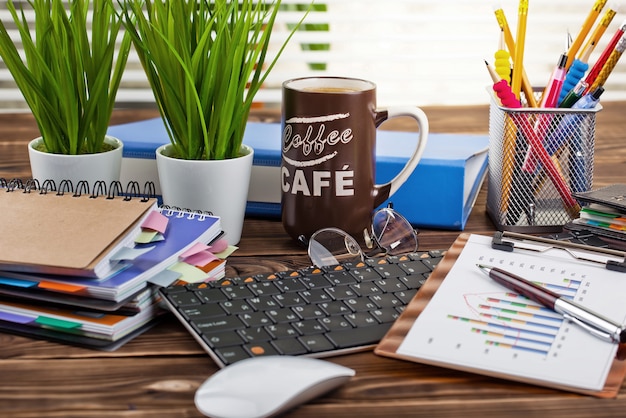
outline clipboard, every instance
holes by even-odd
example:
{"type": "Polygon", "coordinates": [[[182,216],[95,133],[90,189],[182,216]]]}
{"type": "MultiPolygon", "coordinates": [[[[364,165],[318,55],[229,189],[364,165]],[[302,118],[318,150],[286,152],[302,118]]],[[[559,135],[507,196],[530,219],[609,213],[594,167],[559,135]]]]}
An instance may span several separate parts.
{"type": "Polygon", "coordinates": [[[539,379],[527,378],[489,370],[478,370],[474,368],[443,361],[435,361],[401,353],[399,349],[420,316],[444,281],[459,258],[471,235],[463,232],[457,239],[450,248],[435,270],[374,350],[375,354],[382,356],[408,361],[421,363],[450,368],[463,371],[481,374],[503,379],[512,380],[578,393],[604,398],[612,398],[617,396],[626,375],[626,345],[620,345],[617,350],[617,354],[611,363],[603,388],[599,390],[589,390],[564,384],[543,381],[539,379]]]}

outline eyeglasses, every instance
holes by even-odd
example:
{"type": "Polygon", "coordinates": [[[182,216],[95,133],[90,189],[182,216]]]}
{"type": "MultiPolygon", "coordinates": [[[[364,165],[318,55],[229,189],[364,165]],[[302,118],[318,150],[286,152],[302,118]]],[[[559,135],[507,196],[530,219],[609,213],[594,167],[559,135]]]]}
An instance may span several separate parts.
{"type": "MultiPolygon", "coordinates": [[[[393,209],[390,203],[388,207],[377,210],[373,215],[371,228],[364,230],[364,241],[369,250],[380,252],[390,255],[395,255],[418,251],[418,231],[412,227],[408,220],[393,209]]],[[[373,252],[364,253],[357,240],[346,232],[338,228],[331,227],[318,230],[307,241],[304,237],[300,237],[300,241],[308,244],[308,254],[315,267],[322,267],[334,265],[360,257],[362,261],[366,256],[373,256],[373,252]]]]}

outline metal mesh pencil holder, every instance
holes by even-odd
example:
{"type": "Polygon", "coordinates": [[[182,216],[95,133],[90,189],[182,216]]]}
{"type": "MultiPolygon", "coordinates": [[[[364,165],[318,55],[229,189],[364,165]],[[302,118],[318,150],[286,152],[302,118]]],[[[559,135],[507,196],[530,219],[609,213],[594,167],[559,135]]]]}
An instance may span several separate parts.
{"type": "Polygon", "coordinates": [[[578,217],[580,208],[571,193],[587,191],[592,188],[594,156],[596,114],[601,108],[600,104],[592,109],[531,108],[527,107],[515,109],[501,107],[496,97],[492,92],[490,105],[489,128],[490,144],[487,207],[487,212],[498,229],[523,233],[543,233],[560,231],[563,225],[578,217]]]}

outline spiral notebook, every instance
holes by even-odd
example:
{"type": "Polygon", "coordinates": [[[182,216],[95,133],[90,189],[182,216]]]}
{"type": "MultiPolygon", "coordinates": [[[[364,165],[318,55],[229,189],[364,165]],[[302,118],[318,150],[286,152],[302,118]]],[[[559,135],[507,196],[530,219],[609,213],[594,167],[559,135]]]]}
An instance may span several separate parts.
{"type": "MultiPolygon", "coordinates": [[[[16,283],[15,287],[20,286],[24,288],[41,288],[45,286],[50,289],[56,284],[60,290],[62,286],[70,286],[75,290],[73,294],[97,299],[117,302],[125,300],[144,288],[158,276],[168,271],[167,269],[177,262],[179,256],[197,243],[209,243],[221,235],[220,218],[204,213],[198,213],[184,210],[162,207],[158,210],[170,220],[163,240],[150,244],[152,249],[133,260],[129,267],[116,274],[104,279],[96,279],[84,277],[71,277],[35,274],[28,275],[24,274],[11,276],[11,282],[16,283]]],[[[204,272],[207,278],[219,278],[223,276],[225,260],[221,260],[216,264],[211,263],[205,267],[212,269],[204,272]]],[[[179,273],[172,271],[166,274],[169,281],[161,285],[168,285],[181,278],[179,273]]],[[[0,286],[10,284],[9,280],[4,281],[0,274],[0,286]]]]}
{"type": "Polygon", "coordinates": [[[86,194],[62,193],[61,192],[10,188],[0,188],[0,213],[2,213],[2,233],[0,239],[0,270],[47,274],[58,274],[102,278],[109,276],[123,266],[118,262],[111,261],[122,247],[130,245],[141,229],[141,224],[150,212],[158,208],[156,199],[148,199],[99,196],[86,194]]]}
{"type": "MultiPolygon", "coordinates": [[[[209,244],[222,234],[220,218],[209,213],[157,205],[155,200],[138,195],[115,196],[105,190],[99,195],[94,194],[58,193],[54,191],[40,192],[44,187],[29,191],[29,187],[0,187],[0,209],[6,213],[7,231],[0,236],[0,295],[110,311],[118,309],[157,276],[160,285],[167,285],[186,276],[174,267],[180,264],[178,257],[197,244],[209,244]],[[135,243],[150,214],[161,220],[163,230],[151,237],[148,242],[135,243]],[[115,259],[111,273],[104,277],[96,277],[93,270],[79,267],[86,261],[104,263],[108,258],[115,259]],[[125,259],[117,253],[132,254],[132,259],[125,259]],[[32,217],[38,217],[36,222],[28,222],[32,217]]],[[[188,266],[194,269],[194,274],[210,278],[221,278],[224,273],[224,260],[216,259],[203,266],[188,266]]]]}

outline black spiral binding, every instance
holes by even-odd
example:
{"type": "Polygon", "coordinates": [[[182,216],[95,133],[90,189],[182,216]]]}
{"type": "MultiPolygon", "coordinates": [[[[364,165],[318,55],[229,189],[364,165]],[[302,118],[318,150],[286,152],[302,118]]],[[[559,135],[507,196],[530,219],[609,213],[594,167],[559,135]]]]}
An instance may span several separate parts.
{"type": "MultiPolygon", "coordinates": [[[[145,182],[142,190],[138,181],[129,181],[125,188],[120,181],[113,181],[108,185],[103,181],[96,181],[91,189],[87,181],[79,181],[75,186],[71,180],[62,180],[58,186],[54,180],[48,179],[42,182],[36,179],[29,179],[25,181],[19,178],[15,178],[7,181],[5,178],[0,177],[0,189],[4,188],[8,192],[12,192],[16,190],[22,190],[23,193],[31,193],[31,191],[37,191],[41,194],[54,193],[59,196],[70,194],[74,197],[79,197],[87,194],[90,198],[97,198],[104,195],[108,199],[122,198],[126,201],[137,198],[144,202],[157,197],[154,183],[150,181],[145,182]]],[[[187,217],[193,220],[196,216],[200,220],[204,220],[208,216],[214,215],[209,211],[195,210],[174,206],[160,205],[161,212],[168,216],[187,217]]]]}
{"type": "Polygon", "coordinates": [[[8,192],[20,190],[24,193],[30,193],[37,190],[41,194],[55,193],[60,196],[70,194],[74,197],[79,197],[85,195],[91,198],[97,198],[104,195],[107,199],[112,199],[120,197],[126,200],[137,198],[144,202],[157,197],[154,183],[150,181],[146,182],[142,190],[138,182],[134,181],[129,182],[125,187],[118,181],[113,181],[108,185],[103,181],[96,181],[91,190],[88,181],[78,181],[75,186],[71,180],[63,180],[57,185],[55,181],[50,179],[41,182],[37,179],[29,179],[26,181],[16,178],[7,181],[5,178],[0,178],[0,188],[4,188],[8,192]]]}

